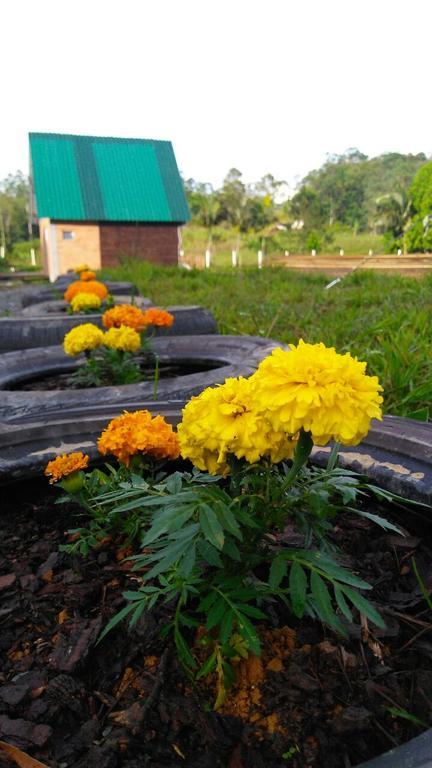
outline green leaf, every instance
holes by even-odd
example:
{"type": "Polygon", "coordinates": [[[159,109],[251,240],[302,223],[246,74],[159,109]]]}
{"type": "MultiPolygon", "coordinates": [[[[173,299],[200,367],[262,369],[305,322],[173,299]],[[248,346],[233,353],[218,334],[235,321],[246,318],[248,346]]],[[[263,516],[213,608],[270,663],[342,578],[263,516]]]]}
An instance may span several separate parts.
{"type": "Polygon", "coordinates": [[[225,600],[220,596],[217,601],[212,605],[208,613],[206,623],[206,629],[211,630],[212,628],[220,623],[227,609],[227,605],[225,600]]]}
{"type": "Polygon", "coordinates": [[[248,604],[241,603],[237,603],[236,606],[242,613],[253,618],[260,619],[266,619],[266,615],[259,609],[255,606],[248,604]]]}
{"type": "Polygon", "coordinates": [[[316,571],[312,571],[310,580],[313,599],[313,606],[322,620],[334,628],[341,629],[340,622],[333,609],[329,592],[327,587],[324,581],[316,571]]]}
{"type": "Polygon", "coordinates": [[[98,643],[119,623],[130,613],[136,609],[136,603],[130,603],[118,612],[108,623],[99,636],[97,642],[98,643]]]}
{"type": "Polygon", "coordinates": [[[182,559],[178,571],[179,575],[184,578],[188,577],[192,571],[194,567],[196,559],[196,544],[193,542],[187,550],[186,553],[182,559]]]}
{"type": "Polygon", "coordinates": [[[177,651],[178,655],[180,661],[186,669],[196,669],[197,664],[191,653],[189,648],[177,626],[174,626],[174,638],[177,651]]]}
{"type": "Polygon", "coordinates": [[[182,476],[180,472],[175,472],[167,478],[166,487],[167,491],[171,494],[177,494],[181,491],[182,487],[182,476]]]}
{"type": "Polygon", "coordinates": [[[287,559],[281,556],[276,556],[273,560],[270,567],[269,576],[269,584],[272,589],[278,588],[282,581],[285,577],[287,572],[287,559]]]}
{"type": "Polygon", "coordinates": [[[233,629],[233,624],[235,615],[233,610],[226,605],[226,610],[219,626],[219,638],[222,645],[225,645],[228,641],[232,633],[233,629]]]}
{"type": "Polygon", "coordinates": [[[227,508],[221,501],[216,508],[216,513],[220,523],[221,523],[222,527],[234,536],[240,541],[243,539],[238,523],[234,515],[229,508],[227,508]]]}
{"type": "Polygon", "coordinates": [[[199,670],[196,675],[196,679],[201,679],[199,678],[205,677],[212,672],[216,664],[217,654],[216,656],[216,651],[212,651],[214,652],[208,657],[199,670]]]}
{"type": "Polygon", "coordinates": [[[339,443],[335,443],[332,448],[331,451],[327,464],[326,469],[329,471],[333,470],[336,467],[338,459],[338,456],[340,445],[339,443]]]}
{"type": "Polygon", "coordinates": [[[374,514],[361,510],[353,508],[349,508],[351,512],[353,512],[359,516],[370,520],[379,526],[386,530],[391,530],[402,536],[406,535],[399,528],[384,518],[374,514]]]}
{"type": "Polygon", "coordinates": [[[200,526],[205,537],[210,543],[218,549],[221,550],[223,547],[225,539],[223,530],[213,510],[207,505],[202,505],[199,515],[200,526]]]}
{"type": "Polygon", "coordinates": [[[381,616],[368,600],[367,600],[355,590],[343,585],[341,588],[345,594],[357,609],[380,628],[385,628],[385,623],[381,616]]]}
{"type": "Polygon", "coordinates": [[[246,642],[251,652],[258,656],[261,654],[261,647],[259,637],[255,628],[253,625],[245,615],[235,610],[238,632],[246,642]]]}
{"type": "Polygon", "coordinates": [[[232,559],[237,561],[241,561],[241,554],[236,544],[231,538],[226,538],[222,551],[222,552],[232,559]]]}
{"type": "Polygon", "coordinates": [[[209,565],[216,567],[222,568],[222,561],[219,554],[217,549],[211,545],[207,540],[201,540],[198,545],[198,550],[200,554],[209,565]]]}
{"type": "Polygon", "coordinates": [[[342,591],[340,587],[335,584],[334,587],[334,591],[338,607],[347,620],[352,624],[353,618],[352,613],[345,599],[342,591]]]}
{"type": "Polygon", "coordinates": [[[306,604],[307,588],[307,576],[302,566],[298,562],[294,562],[291,567],[289,577],[289,582],[290,596],[293,613],[299,618],[303,616],[306,604]]]}

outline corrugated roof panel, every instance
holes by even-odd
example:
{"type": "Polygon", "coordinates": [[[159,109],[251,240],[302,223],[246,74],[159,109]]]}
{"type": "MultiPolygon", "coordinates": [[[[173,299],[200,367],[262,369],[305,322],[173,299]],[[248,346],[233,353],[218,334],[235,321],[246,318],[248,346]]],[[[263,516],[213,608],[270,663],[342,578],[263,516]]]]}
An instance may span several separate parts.
{"type": "Polygon", "coordinates": [[[93,147],[106,215],[108,219],[123,221],[173,221],[165,192],[155,151],[151,145],[137,142],[117,144],[113,153],[112,144],[96,142],[93,147]]]}
{"type": "Polygon", "coordinates": [[[31,149],[34,180],[38,216],[56,219],[66,218],[63,212],[68,211],[68,218],[80,220],[85,218],[85,214],[75,157],[73,141],[61,139],[54,137],[45,140],[34,135],[31,139],[31,149]]]}
{"type": "Polygon", "coordinates": [[[33,133],[29,135],[38,214],[55,219],[78,220],[165,222],[181,223],[189,220],[190,214],[171,143],[164,141],[33,133]]]}

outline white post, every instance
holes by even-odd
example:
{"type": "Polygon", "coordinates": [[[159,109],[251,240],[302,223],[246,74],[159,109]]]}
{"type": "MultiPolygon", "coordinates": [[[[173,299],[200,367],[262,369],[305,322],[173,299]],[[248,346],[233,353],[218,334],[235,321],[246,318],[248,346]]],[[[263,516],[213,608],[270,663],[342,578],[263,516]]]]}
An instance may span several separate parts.
{"type": "Polygon", "coordinates": [[[290,252],[289,250],[285,250],[285,254],[284,252],[285,257],[289,257],[290,256],[290,252]]]}
{"type": "Polygon", "coordinates": [[[316,250],[314,249],[312,249],[311,253],[312,257],[315,257],[316,255],[316,250]]]}
{"type": "Polygon", "coordinates": [[[257,255],[258,269],[261,269],[263,265],[263,254],[262,250],[259,250],[257,255]]]}
{"type": "Polygon", "coordinates": [[[402,250],[400,249],[398,249],[397,254],[399,256],[403,255],[402,254],[402,250]]]}
{"type": "Polygon", "coordinates": [[[237,250],[232,250],[232,266],[234,269],[237,265],[237,250]]]}
{"type": "Polygon", "coordinates": [[[373,250],[371,249],[369,249],[368,254],[368,256],[371,256],[369,257],[373,256],[373,250]]]}
{"type": "Polygon", "coordinates": [[[4,259],[5,257],[5,246],[3,245],[1,246],[0,247],[0,258],[4,259]]]}
{"type": "Polygon", "coordinates": [[[35,250],[32,248],[30,251],[30,256],[31,264],[32,266],[36,266],[36,259],[35,250]]]}
{"type": "Polygon", "coordinates": [[[208,249],[206,249],[205,254],[205,268],[210,268],[211,262],[211,251],[208,249]]]}
{"type": "Polygon", "coordinates": [[[342,247],[339,252],[340,257],[341,256],[344,256],[344,250],[342,247]]]}

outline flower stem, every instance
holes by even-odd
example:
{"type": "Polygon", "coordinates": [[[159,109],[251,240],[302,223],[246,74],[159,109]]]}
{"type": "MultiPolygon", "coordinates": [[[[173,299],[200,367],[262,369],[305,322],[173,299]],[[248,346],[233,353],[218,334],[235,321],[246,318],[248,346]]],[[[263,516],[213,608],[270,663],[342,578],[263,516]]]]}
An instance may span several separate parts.
{"type": "Polygon", "coordinates": [[[159,373],[159,357],[156,353],[155,356],[155,362],[154,381],[153,396],[154,400],[157,400],[158,393],[159,373]]]}
{"type": "Polygon", "coordinates": [[[300,436],[295,451],[292,465],[282,485],[282,490],[285,491],[293,484],[299,472],[309,459],[313,446],[313,441],[310,432],[307,432],[302,429],[300,431],[300,436]]]}

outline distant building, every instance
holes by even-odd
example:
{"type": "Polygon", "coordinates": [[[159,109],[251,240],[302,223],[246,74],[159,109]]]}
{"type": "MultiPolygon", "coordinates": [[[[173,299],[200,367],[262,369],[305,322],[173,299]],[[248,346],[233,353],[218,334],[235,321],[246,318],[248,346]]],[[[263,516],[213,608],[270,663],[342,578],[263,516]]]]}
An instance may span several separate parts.
{"type": "Polygon", "coordinates": [[[30,133],[30,174],[32,185],[33,219],[39,221],[41,246],[45,271],[52,280],[83,262],[93,269],[118,265],[122,256],[165,264],[177,264],[179,248],[179,227],[191,218],[171,142],[158,140],[113,138],[37,133],[30,133]]]}

